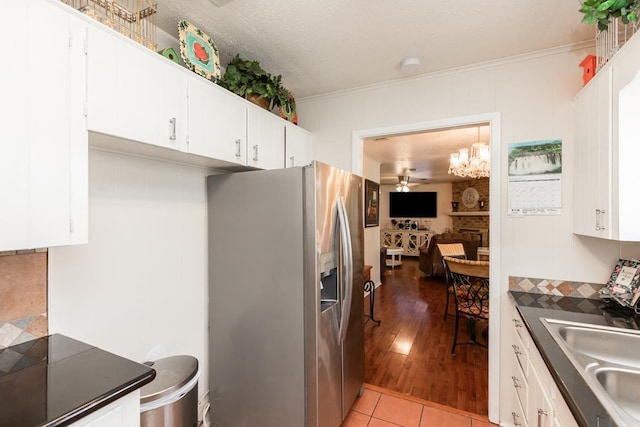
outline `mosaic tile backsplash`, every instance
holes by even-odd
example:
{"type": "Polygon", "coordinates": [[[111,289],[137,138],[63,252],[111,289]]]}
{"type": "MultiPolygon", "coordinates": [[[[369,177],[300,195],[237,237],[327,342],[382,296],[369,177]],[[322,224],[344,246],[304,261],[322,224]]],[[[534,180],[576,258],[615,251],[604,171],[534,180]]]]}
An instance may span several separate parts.
{"type": "Polygon", "coordinates": [[[0,252],[0,349],[48,335],[47,302],[47,250],[0,252]]]}
{"type": "Polygon", "coordinates": [[[599,292],[604,286],[604,284],[599,284],[558,280],[541,279],[531,278],[515,277],[511,276],[509,279],[509,291],[516,291],[550,295],[594,299],[599,299],[599,292]]]}

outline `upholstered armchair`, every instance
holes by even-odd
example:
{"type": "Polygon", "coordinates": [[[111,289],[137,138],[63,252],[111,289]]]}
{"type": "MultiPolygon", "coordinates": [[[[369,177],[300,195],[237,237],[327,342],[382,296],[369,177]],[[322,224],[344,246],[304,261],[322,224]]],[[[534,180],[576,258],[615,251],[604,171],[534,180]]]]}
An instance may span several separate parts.
{"type": "Polygon", "coordinates": [[[469,233],[443,233],[432,236],[427,247],[420,248],[419,261],[419,269],[428,276],[433,277],[445,277],[445,270],[442,261],[442,256],[437,246],[438,243],[462,243],[464,247],[467,259],[472,260],[477,260],[477,252],[480,242],[480,235],[469,233]]]}

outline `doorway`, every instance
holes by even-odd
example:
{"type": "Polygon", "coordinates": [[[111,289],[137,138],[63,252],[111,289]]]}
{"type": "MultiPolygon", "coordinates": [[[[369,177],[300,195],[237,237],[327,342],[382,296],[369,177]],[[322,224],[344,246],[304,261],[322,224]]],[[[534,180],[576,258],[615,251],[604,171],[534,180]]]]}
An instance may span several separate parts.
{"type": "MultiPolygon", "coordinates": [[[[490,198],[489,204],[492,208],[490,219],[491,233],[490,237],[491,255],[490,278],[490,295],[491,319],[489,323],[489,391],[488,417],[492,422],[499,419],[499,389],[500,305],[501,280],[500,267],[500,251],[499,244],[500,240],[501,200],[501,162],[500,113],[488,113],[476,115],[459,117],[380,128],[367,129],[353,132],[352,139],[352,171],[362,176],[364,153],[364,140],[370,138],[382,138],[397,134],[415,133],[473,125],[481,123],[489,123],[491,151],[490,198]]],[[[372,251],[366,248],[370,246],[380,247],[380,234],[378,231],[377,238],[372,238],[373,234],[369,234],[369,239],[365,238],[365,253],[372,251]]]]}

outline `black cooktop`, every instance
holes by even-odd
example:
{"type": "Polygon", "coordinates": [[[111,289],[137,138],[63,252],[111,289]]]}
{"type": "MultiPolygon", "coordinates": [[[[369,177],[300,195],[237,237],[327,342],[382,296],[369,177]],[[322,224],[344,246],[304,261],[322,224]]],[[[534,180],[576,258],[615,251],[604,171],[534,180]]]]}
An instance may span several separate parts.
{"type": "Polygon", "coordinates": [[[98,348],[59,334],[55,334],[0,350],[0,426],[25,427],[48,426],[62,426],[70,424],[153,380],[156,372],[149,367],[105,351],[98,348]]]}

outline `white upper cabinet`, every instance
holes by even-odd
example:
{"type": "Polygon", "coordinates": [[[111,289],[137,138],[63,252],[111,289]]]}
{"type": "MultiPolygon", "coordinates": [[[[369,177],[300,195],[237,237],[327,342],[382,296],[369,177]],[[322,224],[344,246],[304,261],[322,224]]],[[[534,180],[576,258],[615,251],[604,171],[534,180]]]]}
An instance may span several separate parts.
{"type": "MultiPolygon", "coordinates": [[[[242,98],[138,45],[107,28],[90,25],[88,39],[88,127],[90,131],[191,154],[222,162],[219,166],[245,166],[263,169],[284,168],[284,120],[270,112],[257,107],[242,98]]],[[[309,149],[300,147],[298,156],[301,160],[308,157],[309,149]]],[[[306,147],[306,141],[296,145],[306,147]]],[[[124,149],[120,142],[116,149],[124,149]]]]}
{"type": "Polygon", "coordinates": [[[183,69],[176,64],[170,63],[162,56],[158,55],[158,59],[164,62],[159,68],[161,81],[159,88],[160,94],[160,99],[158,115],[158,138],[157,145],[182,151],[188,151],[187,142],[187,96],[188,80],[186,74],[183,69]]]}
{"type": "Polygon", "coordinates": [[[188,149],[190,153],[217,159],[244,166],[247,164],[247,105],[242,99],[220,87],[199,77],[195,76],[188,81],[188,118],[187,133],[188,149]]]}
{"type": "Polygon", "coordinates": [[[637,121],[640,114],[640,36],[634,35],[576,97],[575,106],[576,131],[574,181],[574,233],[589,236],[622,241],[640,241],[640,224],[637,220],[637,214],[640,204],[633,195],[640,179],[640,169],[636,161],[640,158],[640,146],[637,142],[637,121]]]}
{"type": "MultiPolygon", "coordinates": [[[[168,120],[161,106],[163,90],[162,83],[167,81],[167,73],[159,67],[159,58],[152,56],[153,52],[145,52],[143,47],[134,45],[132,41],[123,38],[117,38],[107,27],[97,26],[89,26],[88,45],[88,126],[89,130],[155,145],[170,145],[167,135],[169,127],[168,120]],[[160,140],[160,124],[163,120],[168,123],[162,127],[163,138],[160,140]]],[[[177,138],[173,143],[177,147],[177,138]]]]}
{"type": "Polygon", "coordinates": [[[10,2],[3,6],[3,12],[10,16],[0,29],[0,35],[6,40],[13,40],[19,33],[22,56],[22,61],[4,61],[2,65],[2,94],[8,101],[2,109],[5,141],[0,147],[0,168],[4,185],[0,186],[0,196],[5,207],[0,214],[0,250],[26,249],[86,242],[87,233],[87,140],[84,110],[86,71],[84,45],[86,27],[83,22],[67,12],[64,5],[41,0],[32,0],[25,2],[10,2]]]}
{"type": "Polygon", "coordinates": [[[575,102],[576,131],[574,187],[574,233],[595,237],[612,238],[611,217],[612,219],[610,163],[612,153],[610,124],[611,110],[611,68],[600,70],[598,79],[592,81],[590,85],[581,92],[575,102]]]}
{"type": "Polygon", "coordinates": [[[290,122],[285,122],[285,167],[292,167],[308,165],[312,159],[312,134],[290,122]]]}
{"type": "Polygon", "coordinates": [[[247,141],[247,165],[261,169],[276,169],[285,167],[284,162],[284,121],[279,117],[257,106],[252,105],[248,105],[247,141]]]}

